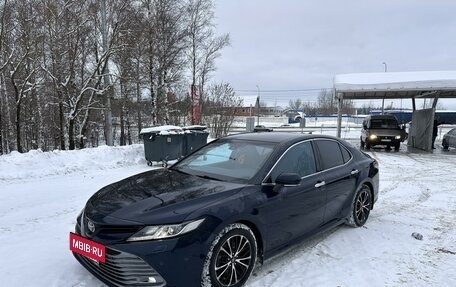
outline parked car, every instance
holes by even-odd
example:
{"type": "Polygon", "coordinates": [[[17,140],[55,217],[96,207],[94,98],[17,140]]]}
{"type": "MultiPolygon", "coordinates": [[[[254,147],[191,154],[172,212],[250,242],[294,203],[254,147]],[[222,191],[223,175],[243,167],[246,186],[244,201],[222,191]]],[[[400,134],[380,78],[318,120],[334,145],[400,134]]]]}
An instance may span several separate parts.
{"type": "Polygon", "coordinates": [[[456,128],[454,128],[444,135],[442,141],[442,145],[443,149],[447,149],[450,147],[456,148],[456,128]]]}
{"type": "Polygon", "coordinates": [[[404,141],[408,135],[405,130],[405,128],[401,128],[398,123],[397,119],[392,115],[370,115],[365,118],[362,124],[362,127],[360,139],[360,144],[361,148],[369,149],[374,146],[381,145],[385,146],[389,150],[392,146],[397,152],[400,148],[400,143],[404,141]]]}
{"type": "Polygon", "coordinates": [[[109,286],[220,286],[235,287],[242,286],[250,276],[257,262],[262,262],[295,243],[344,223],[354,227],[364,226],[378,196],[379,182],[377,161],[343,140],[329,136],[282,133],[265,134],[245,133],[218,139],[189,155],[170,167],[141,173],[104,187],[91,197],[78,217],[74,233],[70,234],[70,246],[77,260],[91,273],[109,286]],[[99,255],[104,248],[105,258],[93,256],[92,251],[99,255]]]}
{"type": "Polygon", "coordinates": [[[254,132],[272,132],[273,130],[272,128],[268,128],[263,125],[256,125],[254,128],[254,132]]]}

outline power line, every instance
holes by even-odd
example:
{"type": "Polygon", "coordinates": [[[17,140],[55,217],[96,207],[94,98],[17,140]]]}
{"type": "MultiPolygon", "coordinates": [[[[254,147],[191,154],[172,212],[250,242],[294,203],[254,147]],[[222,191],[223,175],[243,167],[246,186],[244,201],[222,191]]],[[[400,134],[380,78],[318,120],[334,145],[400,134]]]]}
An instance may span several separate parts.
{"type": "MultiPolygon", "coordinates": [[[[284,92],[299,92],[314,91],[318,91],[331,89],[333,88],[310,88],[306,89],[274,89],[264,90],[260,90],[261,93],[267,93],[284,92]]],[[[237,92],[253,92],[258,93],[258,90],[245,90],[239,89],[241,90],[234,90],[237,92]]]]}

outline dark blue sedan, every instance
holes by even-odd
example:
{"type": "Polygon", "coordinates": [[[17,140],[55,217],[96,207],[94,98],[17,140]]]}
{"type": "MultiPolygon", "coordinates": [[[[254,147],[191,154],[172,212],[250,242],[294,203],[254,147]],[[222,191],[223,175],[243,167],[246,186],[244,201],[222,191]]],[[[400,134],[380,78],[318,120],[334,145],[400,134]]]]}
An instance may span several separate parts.
{"type": "Polygon", "coordinates": [[[374,159],[343,140],[327,136],[280,133],[255,133],[230,136],[213,141],[167,169],[153,170],[130,177],[102,188],[90,198],[77,220],[77,224],[70,245],[77,260],[94,275],[109,286],[212,286],[237,287],[245,284],[257,262],[261,263],[283,249],[306,238],[344,223],[356,227],[364,225],[378,197],[378,164],[374,159]]]}

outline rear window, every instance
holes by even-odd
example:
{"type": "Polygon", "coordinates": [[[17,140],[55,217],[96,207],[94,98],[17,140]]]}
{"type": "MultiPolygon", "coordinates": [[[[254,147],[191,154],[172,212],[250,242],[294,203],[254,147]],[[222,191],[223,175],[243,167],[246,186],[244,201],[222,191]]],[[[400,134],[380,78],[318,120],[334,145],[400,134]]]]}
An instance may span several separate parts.
{"type": "Polygon", "coordinates": [[[340,144],[340,149],[341,149],[344,161],[344,163],[346,163],[351,159],[351,155],[346,148],[341,145],[340,144]]]}

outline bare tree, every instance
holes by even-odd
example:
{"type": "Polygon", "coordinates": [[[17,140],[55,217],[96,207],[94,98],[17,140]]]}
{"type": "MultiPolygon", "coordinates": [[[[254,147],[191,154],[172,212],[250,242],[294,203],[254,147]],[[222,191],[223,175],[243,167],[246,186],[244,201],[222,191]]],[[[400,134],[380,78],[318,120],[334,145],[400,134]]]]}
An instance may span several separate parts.
{"type": "Polygon", "coordinates": [[[36,35],[33,35],[32,26],[34,16],[30,12],[34,9],[26,3],[22,3],[16,6],[16,10],[14,12],[16,20],[15,24],[10,36],[14,42],[9,46],[12,56],[8,64],[9,78],[13,91],[15,107],[15,119],[16,147],[18,152],[24,152],[22,141],[23,127],[22,110],[24,98],[32,93],[36,88],[38,84],[33,77],[38,69],[37,62],[37,55],[36,46],[33,42],[35,39],[36,35]]]}
{"type": "Polygon", "coordinates": [[[230,39],[228,34],[220,36],[215,36],[214,11],[214,4],[212,0],[190,0],[187,8],[187,12],[189,20],[188,31],[189,47],[187,54],[189,61],[191,73],[191,86],[195,86],[199,84],[201,101],[204,102],[205,90],[205,86],[212,72],[216,71],[215,61],[219,56],[222,49],[230,44],[230,39]]]}
{"type": "Polygon", "coordinates": [[[337,102],[334,97],[333,92],[332,90],[324,89],[322,89],[318,97],[317,102],[317,106],[320,114],[326,115],[330,115],[336,113],[337,111],[337,102]]]}
{"type": "MultiPolygon", "coordinates": [[[[89,136],[93,146],[103,141],[102,130],[113,130],[113,143],[120,138],[120,144],[133,143],[132,134],[148,124],[186,124],[189,120],[190,103],[188,82],[190,54],[194,54],[192,83],[200,84],[202,94],[215,68],[215,61],[223,48],[230,43],[228,35],[216,36],[213,20],[213,0],[137,0],[131,1],[113,0],[109,2],[93,0],[84,1],[70,0],[30,0],[16,1],[0,0],[0,154],[16,149],[22,152],[37,148],[47,150],[56,148],[65,149],[83,148],[87,145],[89,136]],[[120,137],[116,137],[117,124],[113,129],[109,128],[109,104],[105,99],[111,100],[113,123],[120,122],[120,137]],[[193,46],[189,35],[193,31],[193,46]]],[[[109,132],[105,132],[104,140],[109,144],[110,139],[109,132]]],[[[213,101],[204,101],[211,105],[213,101]]]]}
{"type": "MultiPolygon", "coordinates": [[[[4,0],[2,7],[1,5],[2,11],[1,9],[0,38],[0,58],[3,54],[3,49],[5,30],[5,15],[7,12],[7,0],[4,0]]],[[[0,155],[2,155],[4,150],[4,144],[3,146],[4,139],[3,135],[4,131],[3,126],[3,115],[2,117],[4,104],[3,101],[3,96],[7,93],[3,94],[0,91],[0,155]]],[[[5,67],[3,64],[0,68],[0,73],[1,71],[5,67]]],[[[5,84],[0,80],[0,87],[1,87],[5,84]]]]}
{"type": "Polygon", "coordinates": [[[289,101],[288,105],[286,109],[296,110],[300,110],[303,109],[303,104],[301,100],[301,99],[297,98],[299,99],[295,99],[289,100],[289,101]]]}
{"type": "Polygon", "coordinates": [[[204,111],[205,117],[205,121],[210,129],[211,132],[211,136],[216,138],[227,135],[231,127],[237,110],[241,108],[243,103],[242,98],[238,97],[231,86],[225,82],[211,86],[209,93],[205,99],[204,111]]]}

